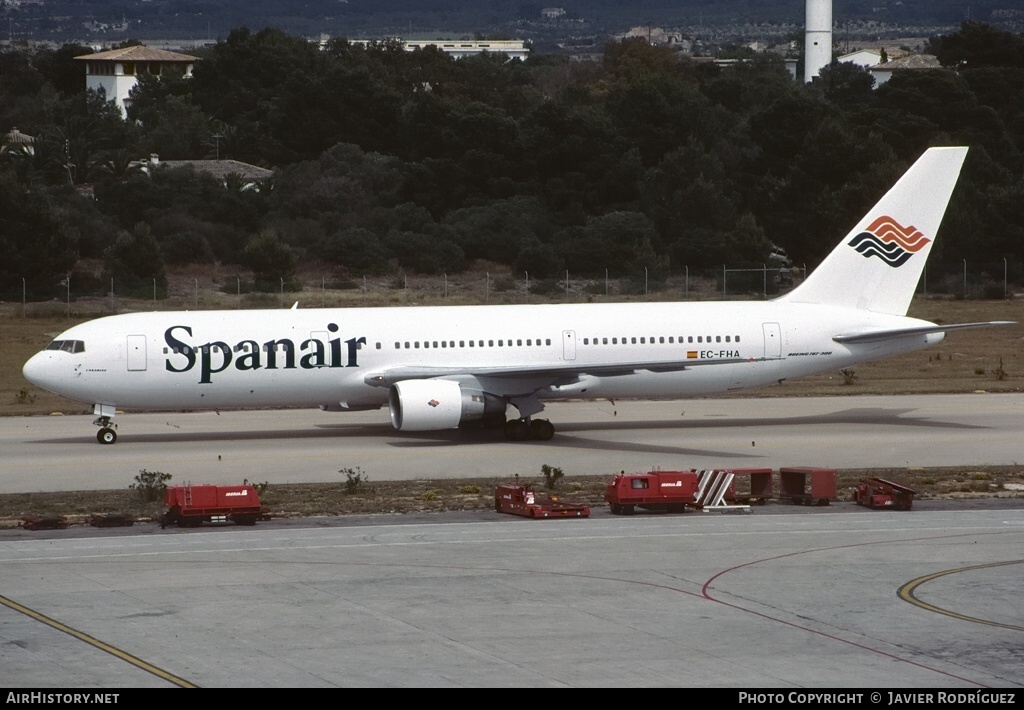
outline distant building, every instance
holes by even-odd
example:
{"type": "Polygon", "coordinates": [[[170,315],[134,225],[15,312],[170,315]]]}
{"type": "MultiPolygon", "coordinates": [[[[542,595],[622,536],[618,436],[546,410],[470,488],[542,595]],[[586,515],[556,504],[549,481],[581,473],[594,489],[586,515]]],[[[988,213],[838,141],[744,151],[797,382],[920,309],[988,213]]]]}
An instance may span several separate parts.
{"type": "Polygon", "coordinates": [[[523,40],[462,40],[458,41],[446,40],[404,40],[403,45],[406,51],[412,51],[429,47],[435,47],[443,52],[452,56],[456,59],[479,55],[485,53],[501,54],[510,59],[516,59],[525,60],[529,55],[529,51],[523,40]]]}
{"type": "Polygon", "coordinates": [[[191,76],[197,57],[138,45],[76,57],[75,61],[86,62],[86,89],[103,90],[108,100],[115,103],[125,117],[130,103],[129,92],[136,86],[139,75],[174,76],[191,76]]]}
{"type": "MultiPolygon", "coordinates": [[[[732,58],[726,59],[702,56],[692,57],[693,62],[712,64],[723,69],[743,64],[749,63],[751,60],[743,58],[732,58]]],[[[789,58],[782,58],[783,63],[791,79],[796,80],[797,76],[797,68],[798,60],[789,58]]]]}
{"type": "Polygon", "coordinates": [[[566,15],[565,9],[560,7],[546,7],[541,10],[542,17],[549,20],[560,18],[566,15]]]}
{"type": "Polygon", "coordinates": [[[873,67],[911,54],[909,51],[897,48],[882,48],[876,49],[862,48],[835,58],[839,63],[848,62],[869,70],[873,67]]]}
{"type": "Polygon", "coordinates": [[[215,160],[160,160],[157,155],[151,155],[149,160],[139,162],[139,168],[146,173],[150,173],[161,166],[170,168],[189,167],[199,172],[212,176],[226,186],[230,175],[234,175],[240,180],[242,191],[257,189],[259,181],[267,179],[273,176],[273,171],[268,169],[231,159],[215,160]]]}
{"type": "Polygon", "coordinates": [[[659,27],[647,26],[637,26],[632,28],[624,34],[617,36],[617,39],[636,38],[642,38],[647,39],[652,46],[661,46],[672,45],[678,50],[689,52],[692,47],[692,43],[688,40],[684,40],[679,30],[669,31],[659,27]]]}
{"type": "Polygon", "coordinates": [[[20,132],[15,126],[11,131],[4,136],[0,149],[0,154],[7,155],[13,155],[30,156],[34,155],[34,137],[20,132]]]}
{"type": "Polygon", "coordinates": [[[882,63],[882,54],[881,50],[869,49],[861,49],[836,57],[836,61],[840,63],[852,63],[863,68],[868,69],[882,63]]]}
{"type": "MultiPolygon", "coordinates": [[[[401,43],[405,51],[409,52],[429,47],[433,47],[458,59],[485,53],[502,54],[508,58],[525,60],[529,55],[530,49],[526,47],[524,40],[403,40],[398,37],[393,40],[401,43]]],[[[371,40],[351,39],[349,44],[366,46],[377,40],[371,40]]],[[[327,37],[322,37],[320,41],[321,48],[326,47],[327,37]]]]}
{"type": "Polygon", "coordinates": [[[896,72],[941,69],[942,67],[935,55],[921,54],[906,56],[873,66],[869,69],[875,80],[875,88],[887,82],[896,72]]]}

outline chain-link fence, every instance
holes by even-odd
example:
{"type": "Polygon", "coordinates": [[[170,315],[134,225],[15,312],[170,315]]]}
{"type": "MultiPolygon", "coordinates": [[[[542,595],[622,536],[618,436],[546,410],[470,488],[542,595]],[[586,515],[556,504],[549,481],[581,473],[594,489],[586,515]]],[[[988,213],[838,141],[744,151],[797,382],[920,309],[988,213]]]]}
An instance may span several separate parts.
{"type": "MultiPolygon", "coordinates": [[[[281,281],[276,291],[254,291],[248,275],[223,273],[212,267],[170,277],[166,290],[154,280],[149,288],[135,284],[122,295],[115,279],[102,282],[73,274],[57,283],[33,284],[27,279],[0,287],[9,298],[0,302],[0,317],[92,317],[129,311],[289,308],[298,303],[300,307],[391,306],[659,300],[770,299],[795,287],[807,276],[806,266],[745,268],[725,266],[716,269],[679,269],[669,274],[653,270],[606,270],[603,276],[575,276],[568,271],[541,277],[524,272],[474,270],[456,274],[365,276],[344,276],[307,269],[301,277],[281,281]],[[53,294],[51,298],[39,299],[41,293],[53,294]]],[[[1024,282],[1024,263],[1017,261],[974,263],[964,260],[959,264],[929,265],[918,286],[919,295],[991,300],[1013,298],[1024,282]]]]}

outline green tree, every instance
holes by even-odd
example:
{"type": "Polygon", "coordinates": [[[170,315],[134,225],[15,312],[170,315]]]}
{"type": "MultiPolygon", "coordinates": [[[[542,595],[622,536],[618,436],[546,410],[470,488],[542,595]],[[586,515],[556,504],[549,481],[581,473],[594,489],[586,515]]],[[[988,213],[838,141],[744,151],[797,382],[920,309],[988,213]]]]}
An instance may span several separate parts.
{"type": "Polygon", "coordinates": [[[77,259],[77,232],[67,221],[66,216],[39,190],[22,186],[10,172],[0,170],[0,255],[0,291],[5,299],[21,299],[23,279],[28,296],[49,298],[59,294],[58,284],[72,269],[77,259]]]}
{"type": "Polygon", "coordinates": [[[841,106],[851,106],[870,102],[875,81],[869,70],[850,62],[841,63],[834,59],[831,63],[820,70],[819,77],[812,86],[813,89],[820,90],[826,99],[841,106]]]}
{"type": "Polygon", "coordinates": [[[281,242],[276,231],[265,229],[249,240],[245,247],[244,254],[245,264],[253,270],[254,288],[259,291],[270,292],[279,291],[282,287],[288,290],[297,290],[295,279],[296,258],[294,252],[288,245],[281,242]]]}
{"type": "Polygon", "coordinates": [[[632,268],[639,268],[641,274],[644,266],[654,268],[657,261],[652,245],[658,242],[658,236],[650,219],[643,212],[627,211],[619,211],[589,218],[582,229],[569,229],[558,242],[560,252],[564,260],[565,266],[571,273],[590,276],[603,275],[607,268],[614,275],[632,268]],[[638,261],[638,250],[644,251],[644,243],[650,251],[641,259],[644,263],[638,261]]]}
{"type": "Polygon", "coordinates": [[[925,51],[936,56],[943,66],[966,68],[995,67],[1015,67],[1024,68],[1024,37],[1000,30],[985,23],[974,21],[964,21],[957,32],[932,38],[927,41],[925,51]]]}
{"type": "Polygon", "coordinates": [[[140,221],[131,232],[122,231],[112,245],[104,251],[105,278],[113,280],[114,291],[121,295],[146,296],[152,294],[154,287],[159,298],[166,297],[168,283],[163,259],[157,242],[146,223],[140,221]]]}

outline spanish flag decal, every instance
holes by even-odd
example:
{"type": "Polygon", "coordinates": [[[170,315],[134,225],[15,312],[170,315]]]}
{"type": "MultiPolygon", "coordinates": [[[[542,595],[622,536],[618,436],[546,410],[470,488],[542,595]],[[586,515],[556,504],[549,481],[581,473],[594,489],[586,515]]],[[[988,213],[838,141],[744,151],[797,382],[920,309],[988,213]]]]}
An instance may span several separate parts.
{"type": "Polygon", "coordinates": [[[698,352],[696,351],[687,351],[687,358],[690,359],[694,359],[698,357],[698,352]]]}

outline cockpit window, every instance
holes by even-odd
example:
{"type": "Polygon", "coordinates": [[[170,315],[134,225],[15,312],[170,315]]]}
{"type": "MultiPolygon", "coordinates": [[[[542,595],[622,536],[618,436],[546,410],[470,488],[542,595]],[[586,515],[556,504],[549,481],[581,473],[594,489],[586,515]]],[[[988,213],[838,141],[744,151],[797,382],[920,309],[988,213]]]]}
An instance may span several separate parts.
{"type": "Polygon", "coordinates": [[[71,353],[80,353],[85,351],[84,341],[76,340],[55,340],[45,349],[50,350],[58,350],[71,353]]]}

